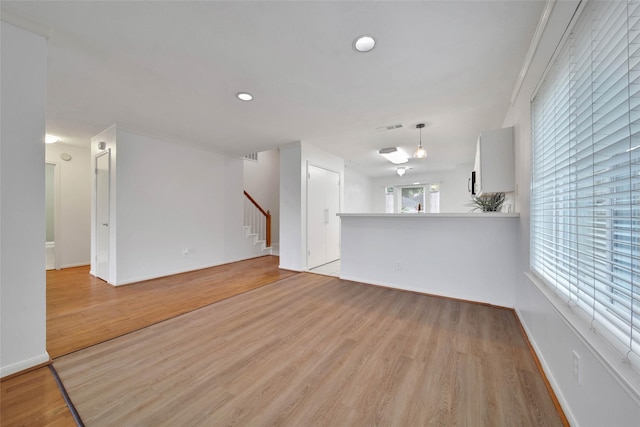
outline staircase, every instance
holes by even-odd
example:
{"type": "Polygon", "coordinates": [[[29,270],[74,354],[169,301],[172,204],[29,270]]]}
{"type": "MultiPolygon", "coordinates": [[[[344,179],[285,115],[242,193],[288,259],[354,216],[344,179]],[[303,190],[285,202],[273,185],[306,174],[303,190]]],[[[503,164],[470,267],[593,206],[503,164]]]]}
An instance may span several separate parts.
{"type": "Polygon", "coordinates": [[[244,190],[245,199],[244,210],[244,221],[245,235],[248,242],[252,246],[251,250],[257,256],[272,254],[271,239],[271,214],[267,209],[266,211],[244,190]]]}

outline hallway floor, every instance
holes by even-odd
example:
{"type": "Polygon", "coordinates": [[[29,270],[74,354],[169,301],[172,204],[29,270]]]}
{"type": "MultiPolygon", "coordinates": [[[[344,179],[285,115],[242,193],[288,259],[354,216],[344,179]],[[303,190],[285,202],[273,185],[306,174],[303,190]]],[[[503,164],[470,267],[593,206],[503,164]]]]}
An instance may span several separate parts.
{"type": "Polygon", "coordinates": [[[340,271],[341,267],[340,263],[340,259],[337,260],[320,266],[319,266],[309,270],[310,273],[314,273],[336,277],[340,277],[340,271]]]}

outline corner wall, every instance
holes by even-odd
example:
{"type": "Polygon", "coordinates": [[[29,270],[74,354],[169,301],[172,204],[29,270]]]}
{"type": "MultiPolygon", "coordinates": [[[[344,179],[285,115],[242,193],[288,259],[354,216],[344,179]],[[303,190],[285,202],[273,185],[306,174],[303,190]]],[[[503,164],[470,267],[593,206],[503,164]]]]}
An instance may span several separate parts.
{"type": "Polygon", "coordinates": [[[502,126],[514,126],[516,167],[516,209],[520,214],[520,244],[518,270],[515,293],[515,308],[521,321],[571,425],[600,427],[604,426],[629,427],[638,425],[640,417],[640,406],[623,387],[591,348],[564,320],[550,301],[524,273],[529,272],[530,218],[529,206],[531,133],[530,112],[530,99],[577,6],[577,1],[556,1],[524,82],[502,126]],[[583,384],[578,384],[572,374],[572,354],[575,350],[581,357],[583,384]]]}
{"type": "Polygon", "coordinates": [[[342,209],[342,213],[373,213],[373,202],[372,197],[373,193],[372,186],[372,180],[365,176],[349,168],[345,167],[344,172],[344,205],[342,209]]]}
{"type": "Polygon", "coordinates": [[[48,361],[49,357],[46,351],[45,228],[45,151],[44,147],[46,92],[47,50],[45,38],[1,21],[1,76],[0,186],[0,378],[48,361]]]}

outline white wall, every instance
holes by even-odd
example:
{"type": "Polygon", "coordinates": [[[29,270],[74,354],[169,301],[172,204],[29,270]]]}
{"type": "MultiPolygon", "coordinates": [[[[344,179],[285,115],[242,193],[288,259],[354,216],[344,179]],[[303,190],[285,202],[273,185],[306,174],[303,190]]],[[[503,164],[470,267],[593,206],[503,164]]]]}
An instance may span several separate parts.
{"type": "Polygon", "coordinates": [[[302,238],[303,230],[303,219],[301,215],[301,208],[303,203],[302,194],[302,184],[304,177],[304,169],[301,161],[302,149],[300,142],[280,147],[280,231],[279,264],[280,268],[299,271],[303,270],[306,257],[303,258],[302,238]]]}
{"type": "Polygon", "coordinates": [[[364,213],[373,212],[373,201],[372,197],[373,193],[372,184],[372,180],[348,167],[345,167],[344,172],[344,205],[341,212],[350,213],[364,213]]]}
{"type": "Polygon", "coordinates": [[[483,302],[506,307],[513,307],[514,301],[513,283],[516,275],[517,247],[518,243],[517,228],[518,220],[516,216],[506,217],[496,213],[484,214],[479,213],[458,217],[441,214],[420,214],[341,217],[342,241],[341,278],[355,281],[473,301],[483,302]]]}
{"type": "Polygon", "coordinates": [[[306,228],[307,222],[307,168],[309,164],[327,169],[336,172],[340,175],[341,188],[340,195],[340,207],[344,206],[344,160],[330,153],[304,142],[297,142],[280,147],[280,194],[281,198],[280,213],[280,267],[296,271],[302,271],[307,269],[307,232],[306,228]]]}
{"type": "Polygon", "coordinates": [[[47,55],[46,38],[21,29],[1,21],[1,84],[0,183],[0,376],[5,376],[48,361],[49,357],[46,351],[45,223],[45,152],[44,147],[47,55]]]}
{"type": "Polygon", "coordinates": [[[280,210],[280,155],[278,149],[258,153],[258,162],[244,159],[244,189],[266,210],[270,212],[272,219],[271,231],[272,245],[276,250],[279,246],[280,210]]]}
{"type": "Polygon", "coordinates": [[[440,183],[440,213],[468,213],[472,208],[468,206],[471,196],[467,189],[467,185],[473,166],[471,162],[460,164],[453,170],[440,171],[424,174],[411,174],[411,170],[402,177],[395,175],[383,178],[377,178],[372,180],[372,211],[376,213],[385,213],[385,187],[390,186],[398,186],[411,185],[415,182],[434,184],[440,183]]]}
{"type": "Polygon", "coordinates": [[[55,238],[56,246],[56,264],[63,268],[90,264],[91,220],[91,170],[90,151],[89,147],[80,147],[59,143],[46,144],[46,162],[56,164],[56,175],[60,177],[57,182],[58,203],[55,221],[58,225],[55,238]],[[71,160],[65,161],[60,158],[61,153],[71,154],[71,160]]]}
{"type": "Polygon", "coordinates": [[[110,277],[110,282],[117,285],[218,265],[252,257],[245,250],[245,236],[243,226],[243,171],[241,159],[222,155],[114,126],[92,140],[92,155],[97,154],[97,142],[105,139],[108,148],[117,148],[112,153],[112,186],[115,214],[110,220],[110,233],[115,234],[115,241],[112,241],[110,265],[114,259],[117,267],[110,277]]]}
{"type": "Polygon", "coordinates": [[[637,426],[640,419],[640,404],[621,386],[616,377],[575,331],[567,325],[554,306],[524,274],[529,268],[530,221],[529,206],[530,170],[530,98],[576,7],[576,1],[556,3],[521,90],[505,120],[504,126],[515,126],[516,170],[517,189],[516,206],[521,215],[519,234],[521,243],[515,294],[515,307],[548,377],[572,425],[587,426],[637,426]],[[572,376],[572,351],[578,352],[582,359],[583,382],[580,386],[572,376]]]}

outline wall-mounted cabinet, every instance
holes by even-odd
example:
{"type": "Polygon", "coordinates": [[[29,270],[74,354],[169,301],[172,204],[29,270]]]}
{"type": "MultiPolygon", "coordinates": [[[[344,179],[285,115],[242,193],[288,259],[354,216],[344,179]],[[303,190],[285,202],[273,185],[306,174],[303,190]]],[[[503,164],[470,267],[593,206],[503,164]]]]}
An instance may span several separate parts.
{"type": "Polygon", "coordinates": [[[474,168],[475,176],[474,195],[480,195],[484,193],[511,192],[515,190],[514,153],[513,131],[513,127],[481,132],[477,144],[475,163],[474,168]]]}

